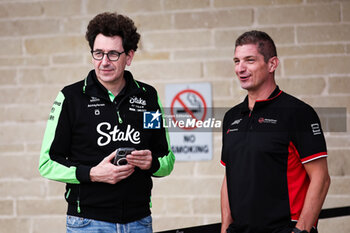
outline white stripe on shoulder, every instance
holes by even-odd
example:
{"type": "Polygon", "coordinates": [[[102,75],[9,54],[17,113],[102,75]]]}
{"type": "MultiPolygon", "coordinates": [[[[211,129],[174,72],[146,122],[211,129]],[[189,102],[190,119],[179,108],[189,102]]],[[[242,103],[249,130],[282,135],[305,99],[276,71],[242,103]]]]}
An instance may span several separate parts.
{"type": "Polygon", "coordinates": [[[328,157],[328,154],[324,154],[326,155],[322,155],[315,157],[314,157],[308,160],[302,162],[302,164],[305,164],[312,161],[325,157],[328,157]]]}

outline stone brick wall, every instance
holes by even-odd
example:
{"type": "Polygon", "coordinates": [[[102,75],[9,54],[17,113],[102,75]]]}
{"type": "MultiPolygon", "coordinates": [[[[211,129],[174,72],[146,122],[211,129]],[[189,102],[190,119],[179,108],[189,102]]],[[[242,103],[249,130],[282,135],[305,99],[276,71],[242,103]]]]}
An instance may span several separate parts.
{"type": "MultiPolygon", "coordinates": [[[[246,93],[240,89],[233,72],[233,47],[236,37],[246,30],[257,29],[266,31],[275,39],[281,63],[277,73],[277,81],[282,89],[297,96],[315,107],[345,107],[349,116],[350,109],[350,1],[346,0],[100,0],[0,0],[0,133],[0,233],[17,232],[25,233],[64,232],[66,205],[63,198],[64,185],[41,178],[37,172],[40,146],[51,105],[59,90],[65,85],[82,79],[92,67],[88,46],[83,36],[88,22],[94,15],[103,11],[117,11],[134,19],[142,35],[140,48],[130,69],[138,79],[155,85],[164,101],[164,88],[167,83],[210,82],[213,88],[213,107],[230,107],[240,102],[246,93]]],[[[154,231],[220,222],[220,190],[224,169],[220,166],[221,138],[220,133],[214,133],[214,160],[202,162],[178,162],[172,175],[163,179],[155,179],[153,198],[154,231]]],[[[350,139],[348,116],[347,132],[325,133],[329,150],[329,166],[333,181],[324,207],[350,206],[350,139]]],[[[350,216],[320,221],[320,232],[350,232],[350,216]]]]}

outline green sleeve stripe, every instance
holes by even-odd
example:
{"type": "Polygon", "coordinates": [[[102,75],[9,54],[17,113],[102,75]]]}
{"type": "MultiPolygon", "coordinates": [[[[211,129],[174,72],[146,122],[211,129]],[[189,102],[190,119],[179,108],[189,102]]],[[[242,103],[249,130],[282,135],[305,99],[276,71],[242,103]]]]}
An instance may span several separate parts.
{"type": "Polygon", "coordinates": [[[54,138],[58,123],[59,118],[62,108],[63,102],[65,98],[62,92],[60,92],[57,97],[53,105],[51,113],[48,120],[44,136],[40,154],[39,167],[39,171],[42,176],[52,180],[68,183],[73,183],[77,184],[81,182],[79,182],[76,177],[76,167],[67,167],[61,164],[51,160],[49,153],[54,138]]]}
{"type": "MultiPolygon", "coordinates": [[[[165,156],[158,158],[160,164],[160,168],[154,173],[152,174],[155,176],[165,176],[170,175],[173,169],[175,161],[175,156],[172,151],[171,149],[169,133],[167,128],[165,128],[166,140],[167,140],[168,148],[169,153],[165,156]]],[[[160,107],[160,109],[162,113],[162,118],[164,115],[164,111],[160,100],[158,96],[158,103],[160,107]]],[[[164,117],[163,120],[164,122],[164,117]]]]}

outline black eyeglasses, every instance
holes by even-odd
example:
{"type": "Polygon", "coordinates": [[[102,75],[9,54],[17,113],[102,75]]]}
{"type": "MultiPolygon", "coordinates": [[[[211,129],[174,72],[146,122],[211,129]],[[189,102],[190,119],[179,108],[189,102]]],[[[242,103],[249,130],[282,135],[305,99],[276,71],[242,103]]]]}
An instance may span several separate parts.
{"type": "Polygon", "coordinates": [[[91,51],[92,56],[95,60],[99,60],[99,61],[103,59],[104,55],[107,55],[107,58],[111,61],[118,61],[119,58],[121,54],[125,53],[125,51],[121,52],[114,51],[110,51],[106,53],[103,52],[99,50],[94,50],[96,51],[91,51]]]}

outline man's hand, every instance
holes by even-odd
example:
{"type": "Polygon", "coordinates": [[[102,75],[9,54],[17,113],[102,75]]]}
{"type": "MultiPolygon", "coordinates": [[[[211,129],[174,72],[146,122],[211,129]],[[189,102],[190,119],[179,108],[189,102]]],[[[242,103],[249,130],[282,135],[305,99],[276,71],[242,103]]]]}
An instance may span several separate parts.
{"type": "Polygon", "coordinates": [[[150,150],[137,150],[139,151],[134,151],[129,155],[126,156],[128,163],[128,164],[138,167],[143,170],[147,170],[151,168],[152,162],[152,154],[150,150]]]}
{"type": "Polygon", "coordinates": [[[121,166],[117,166],[111,163],[111,162],[114,158],[116,154],[115,151],[108,156],[103,159],[97,166],[93,167],[90,171],[90,178],[92,182],[100,182],[112,184],[115,184],[120,181],[130,176],[134,171],[135,166],[130,164],[125,165],[121,166]]]}

